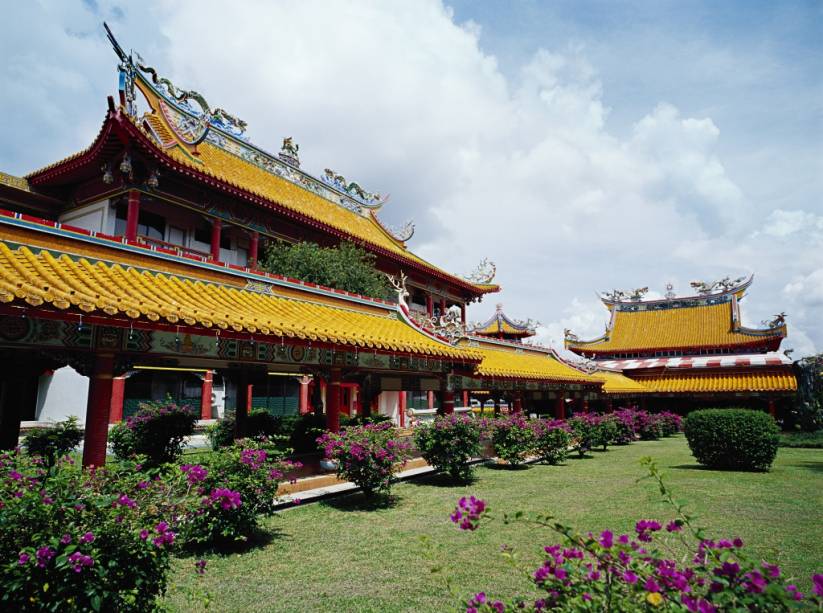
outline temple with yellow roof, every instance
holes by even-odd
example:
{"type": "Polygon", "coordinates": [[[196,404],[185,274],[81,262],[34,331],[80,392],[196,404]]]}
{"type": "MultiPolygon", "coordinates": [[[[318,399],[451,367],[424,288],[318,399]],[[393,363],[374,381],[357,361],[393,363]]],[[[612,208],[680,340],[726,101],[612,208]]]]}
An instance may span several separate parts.
{"type": "Polygon", "coordinates": [[[747,406],[768,409],[774,416],[782,404],[794,396],[797,386],[791,360],[778,350],[787,333],[784,313],[758,328],[748,327],[742,323],[740,305],[754,277],[733,279],[727,278],[713,283],[692,282],[696,295],[678,297],[670,289],[662,300],[644,300],[647,288],[626,292],[616,290],[601,297],[610,314],[609,321],[603,336],[583,341],[567,329],[564,343],[567,349],[593,361],[598,366],[622,373],[644,387],[636,396],[644,406],[684,410],[702,406],[747,406]]]}

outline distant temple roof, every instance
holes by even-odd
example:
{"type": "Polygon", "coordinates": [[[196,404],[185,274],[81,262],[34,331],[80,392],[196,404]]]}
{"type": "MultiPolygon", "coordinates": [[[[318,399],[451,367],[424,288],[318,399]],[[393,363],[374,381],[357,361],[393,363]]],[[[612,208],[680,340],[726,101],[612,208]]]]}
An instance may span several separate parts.
{"type": "Polygon", "coordinates": [[[590,340],[580,340],[570,330],[566,331],[565,346],[576,353],[600,358],[611,357],[645,357],[685,355],[697,353],[762,353],[776,350],[787,333],[784,314],[778,315],[761,329],[747,328],[741,324],[739,303],[753,279],[726,280],[713,284],[695,283],[691,284],[700,291],[700,295],[685,297],[670,296],[661,300],[642,300],[643,290],[635,290],[627,299],[627,293],[615,291],[602,299],[611,313],[610,321],[603,336],[590,340]]]}
{"type": "Polygon", "coordinates": [[[487,337],[512,340],[527,338],[535,335],[535,331],[537,323],[530,320],[524,321],[515,320],[508,317],[503,313],[503,304],[497,304],[495,314],[486,322],[473,325],[469,331],[470,334],[487,337]]]}

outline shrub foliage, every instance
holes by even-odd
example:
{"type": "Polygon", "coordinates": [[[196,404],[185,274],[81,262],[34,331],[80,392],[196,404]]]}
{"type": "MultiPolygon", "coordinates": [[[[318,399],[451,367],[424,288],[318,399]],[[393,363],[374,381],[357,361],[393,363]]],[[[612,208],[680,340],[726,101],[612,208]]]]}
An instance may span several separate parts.
{"type": "Polygon", "coordinates": [[[470,461],[480,453],[480,427],[478,421],[472,417],[453,415],[438,416],[431,425],[421,425],[415,429],[415,445],[429,465],[449,475],[455,480],[468,481],[472,475],[470,461]]]}
{"type": "Polygon", "coordinates": [[[53,427],[39,428],[30,431],[22,443],[29,455],[41,457],[49,468],[53,466],[58,458],[74,450],[83,438],[83,434],[78,425],[77,417],[71,416],[66,421],[56,423],[53,427]]]}
{"type": "Polygon", "coordinates": [[[145,456],[147,464],[155,466],[176,460],[182,453],[185,438],[193,434],[198,415],[191,407],[177,405],[171,402],[143,404],[136,414],[113,427],[109,436],[115,455],[122,459],[128,459],[138,455],[145,456]]]}
{"type": "Polygon", "coordinates": [[[779,438],[779,430],[773,418],[764,412],[744,409],[709,409],[691,412],[686,418],[684,428],[690,449],[699,463],[713,468],[737,470],[768,470],[775,459],[779,438]]]}

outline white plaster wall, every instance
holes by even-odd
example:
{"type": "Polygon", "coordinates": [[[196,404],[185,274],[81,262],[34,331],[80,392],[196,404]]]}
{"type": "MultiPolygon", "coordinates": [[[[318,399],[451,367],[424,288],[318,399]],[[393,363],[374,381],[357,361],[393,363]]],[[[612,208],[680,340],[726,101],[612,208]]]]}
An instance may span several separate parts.
{"type": "Polygon", "coordinates": [[[81,228],[87,230],[100,232],[108,234],[113,234],[114,230],[114,214],[109,205],[109,200],[105,200],[100,202],[92,204],[76,209],[67,212],[59,218],[59,222],[69,225],[81,228]]]}
{"type": "Polygon", "coordinates": [[[86,410],[89,382],[88,378],[79,374],[72,368],[68,366],[56,370],[53,374],[41,376],[38,383],[36,414],[36,421],[61,421],[72,415],[78,416],[80,424],[84,423],[86,410]]]}
{"type": "Polygon", "coordinates": [[[378,398],[378,414],[389,416],[395,425],[399,425],[400,421],[399,416],[399,392],[393,391],[382,391],[378,398]]]}

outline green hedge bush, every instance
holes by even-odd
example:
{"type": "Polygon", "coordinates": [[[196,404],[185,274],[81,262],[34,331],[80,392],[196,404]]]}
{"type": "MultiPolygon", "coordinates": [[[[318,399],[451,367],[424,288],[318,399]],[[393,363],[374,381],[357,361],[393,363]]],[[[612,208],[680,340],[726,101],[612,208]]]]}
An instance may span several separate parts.
{"type": "Polygon", "coordinates": [[[713,468],[737,470],[750,470],[767,471],[775,459],[779,437],[779,430],[773,418],[765,412],[741,409],[708,409],[691,412],[686,418],[684,429],[691,451],[699,463],[713,468]]]}

